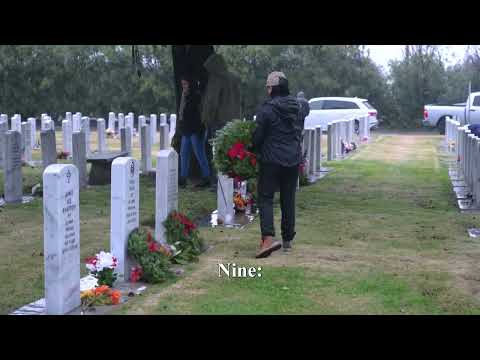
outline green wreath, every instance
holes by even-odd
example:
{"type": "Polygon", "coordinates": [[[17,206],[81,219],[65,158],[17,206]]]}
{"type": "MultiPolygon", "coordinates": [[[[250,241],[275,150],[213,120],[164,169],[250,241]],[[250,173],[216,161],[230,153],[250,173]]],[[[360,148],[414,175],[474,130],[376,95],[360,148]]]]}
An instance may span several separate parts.
{"type": "Polygon", "coordinates": [[[214,164],[218,171],[230,177],[240,181],[256,178],[258,173],[258,169],[256,157],[253,151],[253,144],[252,139],[256,124],[254,121],[233,120],[216,132],[216,136],[210,141],[214,147],[214,164]]]}

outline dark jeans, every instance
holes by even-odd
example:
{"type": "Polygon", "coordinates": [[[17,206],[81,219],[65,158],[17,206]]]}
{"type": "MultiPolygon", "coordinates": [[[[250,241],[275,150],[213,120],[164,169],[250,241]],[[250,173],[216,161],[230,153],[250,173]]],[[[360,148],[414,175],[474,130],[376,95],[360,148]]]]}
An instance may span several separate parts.
{"type": "Polygon", "coordinates": [[[199,164],[202,174],[205,178],[210,176],[210,171],[205,151],[205,134],[192,134],[190,135],[183,135],[181,139],[180,162],[181,163],[180,176],[185,178],[188,177],[190,166],[190,161],[192,146],[195,155],[199,164]]]}
{"type": "Polygon", "coordinates": [[[258,204],[260,215],[260,223],[262,236],[275,236],[273,213],[273,202],[275,191],[280,189],[281,221],[281,233],[283,241],[293,241],[295,234],[295,199],[298,176],[299,176],[299,166],[285,167],[274,164],[260,163],[258,182],[258,204]]]}

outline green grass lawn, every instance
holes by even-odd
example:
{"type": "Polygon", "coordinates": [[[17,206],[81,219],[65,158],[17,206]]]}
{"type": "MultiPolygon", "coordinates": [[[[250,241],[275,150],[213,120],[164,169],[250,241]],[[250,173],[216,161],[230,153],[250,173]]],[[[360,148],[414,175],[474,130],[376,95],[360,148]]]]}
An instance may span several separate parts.
{"type": "MultiPolygon", "coordinates": [[[[459,214],[449,183],[446,165],[441,162],[437,150],[441,136],[423,133],[407,134],[381,135],[376,141],[345,161],[327,163],[326,166],[335,168],[334,172],[314,185],[302,188],[297,197],[297,234],[293,252],[286,254],[280,251],[265,259],[253,259],[260,236],[258,221],[243,230],[217,229],[203,229],[202,234],[214,247],[176,283],[150,287],[144,297],[135,298],[115,313],[122,314],[480,314],[480,272],[478,242],[468,237],[466,229],[478,223],[478,215],[459,214]],[[218,263],[234,263],[238,266],[262,266],[262,278],[228,278],[218,276],[218,263]]],[[[277,206],[276,218],[278,231],[279,210],[277,206]]]]}
{"type": "MultiPolygon", "coordinates": [[[[480,253],[477,240],[468,238],[467,228],[477,226],[479,214],[459,214],[449,182],[447,169],[437,152],[440,136],[429,133],[403,133],[376,136],[375,141],[344,161],[324,163],[335,171],[313,185],[301,188],[297,197],[297,235],[292,253],[277,252],[267,259],[254,259],[260,236],[258,220],[243,229],[201,228],[201,234],[212,247],[198,262],[187,266],[184,274],[175,281],[149,287],[143,296],[133,298],[114,313],[121,314],[480,314],[480,253]],[[244,279],[218,277],[218,263],[262,267],[262,277],[244,279]]],[[[30,204],[11,206],[0,210],[0,312],[5,313],[43,296],[43,258],[40,254],[43,249],[42,208],[41,199],[30,204]]],[[[98,250],[109,248],[110,196],[109,186],[99,186],[81,192],[81,253],[82,259],[98,250]]],[[[209,213],[216,205],[216,193],[189,189],[180,191],[179,208],[198,218],[209,213]]],[[[151,226],[154,212],[154,182],[149,178],[141,178],[141,223],[151,226]]],[[[34,183],[41,177],[38,169],[24,170],[25,183],[34,183]]],[[[279,232],[279,208],[276,202],[276,227],[279,232]]]]}

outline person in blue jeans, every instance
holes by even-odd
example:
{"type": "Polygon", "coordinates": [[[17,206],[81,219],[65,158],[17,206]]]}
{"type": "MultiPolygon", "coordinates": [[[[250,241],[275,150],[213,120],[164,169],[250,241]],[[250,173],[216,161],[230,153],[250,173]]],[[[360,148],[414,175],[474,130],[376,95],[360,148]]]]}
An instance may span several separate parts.
{"type": "Polygon", "coordinates": [[[195,82],[184,75],[181,80],[182,90],[182,96],[179,111],[179,116],[177,130],[181,136],[180,159],[180,171],[179,184],[181,188],[187,186],[187,179],[189,174],[191,153],[193,151],[201,169],[202,177],[201,182],[195,187],[206,187],[210,186],[210,170],[205,150],[206,140],[206,130],[201,121],[201,114],[200,109],[201,99],[198,87],[195,82]]]}

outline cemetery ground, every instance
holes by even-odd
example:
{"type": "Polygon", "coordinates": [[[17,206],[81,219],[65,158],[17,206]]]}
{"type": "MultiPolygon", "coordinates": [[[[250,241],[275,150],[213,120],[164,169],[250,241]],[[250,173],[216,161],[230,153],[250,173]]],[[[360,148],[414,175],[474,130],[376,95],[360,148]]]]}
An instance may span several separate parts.
{"type": "MultiPolygon", "coordinates": [[[[212,249],[201,255],[198,263],[188,265],[180,277],[165,284],[149,286],[143,295],[135,297],[116,310],[116,314],[480,314],[480,254],[478,240],[467,237],[467,228],[478,227],[480,215],[459,213],[449,180],[447,166],[442,160],[438,147],[444,137],[428,132],[408,133],[376,133],[374,141],[344,161],[323,162],[323,166],[334,168],[333,172],[313,185],[301,188],[297,195],[297,235],[292,252],[286,254],[280,250],[267,259],[254,259],[260,236],[258,220],[243,229],[212,228],[202,227],[200,232],[212,249]],[[260,278],[219,278],[218,263],[262,267],[260,278]]],[[[0,313],[5,314],[23,305],[43,297],[43,223],[41,198],[31,203],[0,208],[0,313]]],[[[96,186],[80,192],[80,233],[82,276],[86,275],[82,259],[98,251],[109,249],[110,204],[110,186],[96,186]]],[[[196,191],[180,189],[179,210],[189,212],[197,219],[210,213],[216,206],[216,194],[207,190],[196,191]]],[[[153,226],[155,184],[151,178],[140,177],[140,223],[153,226]]],[[[23,168],[25,191],[40,180],[40,169],[23,168]]],[[[276,200],[276,228],[280,236],[278,194],[276,200]]],[[[0,179],[0,193],[4,182],[0,179]]]]}

